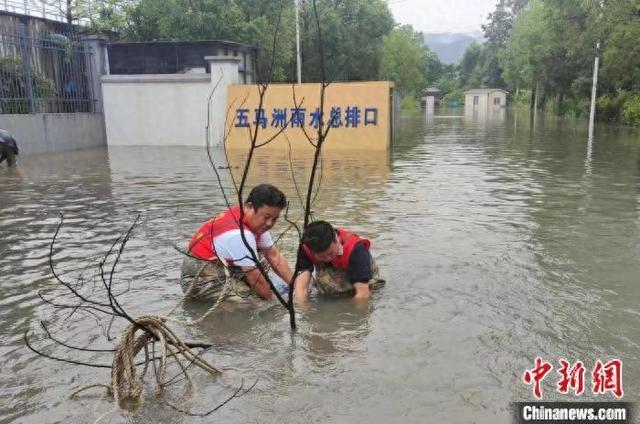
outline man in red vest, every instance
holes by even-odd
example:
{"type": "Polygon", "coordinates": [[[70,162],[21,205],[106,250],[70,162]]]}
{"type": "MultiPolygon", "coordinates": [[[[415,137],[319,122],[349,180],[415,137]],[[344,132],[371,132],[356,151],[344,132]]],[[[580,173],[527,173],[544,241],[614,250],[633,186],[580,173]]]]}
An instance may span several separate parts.
{"type": "Polygon", "coordinates": [[[377,265],[369,252],[371,242],[343,228],[334,229],[327,221],[316,221],[311,223],[305,228],[302,239],[303,244],[301,253],[298,259],[301,272],[296,276],[294,298],[299,303],[304,303],[308,298],[308,294],[312,273],[315,269],[315,283],[318,290],[321,294],[353,294],[355,300],[367,300],[370,295],[370,290],[384,284],[384,280],[380,279],[377,265]]]}
{"type": "Polygon", "coordinates": [[[277,188],[269,184],[260,184],[252,189],[243,206],[243,216],[241,217],[239,205],[235,205],[203,224],[193,236],[188,244],[188,254],[183,261],[181,283],[183,291],[192,298],[202,298],[236,297],[243,298],[255,295],[264,300],[272,299],[272,290],[255,263],[263,257],[276,274],[289,284],[292,277],[292,272],[287,261],[275,246],[269,230],[274,226],[286,204],[286,196],[277,188]]]}

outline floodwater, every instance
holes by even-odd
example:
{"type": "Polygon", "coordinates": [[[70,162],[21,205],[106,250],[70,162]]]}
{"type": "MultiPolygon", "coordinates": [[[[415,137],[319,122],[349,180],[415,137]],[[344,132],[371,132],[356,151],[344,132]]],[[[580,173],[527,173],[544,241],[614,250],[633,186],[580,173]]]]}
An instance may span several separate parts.
{"type": "MultiPolygon", "coordinates": [[[[57,339],[78,346],[113,348],[94,318],[44,305],[37,292],[66,301],[48,268],[49,245],[62,212],[66,218],[52,255],[57,270],[68,282],[95,278],[97,265],[118,236],[141,214],[114,277],[115,285],[128,290],[120,299],[130,315],[168,312],[182,297],[177,283],[182,255],[177,250],[200,223],[225,205],[204,148],[126,147],[20,157],[18,169],[0,168],[0,341],[0,422],[33,423],[106,423],[199,422],[374,423],[510,423],[510,402],[533,399],[532,389],[521,377],[538,356],[555,366],[543,382],[543,400],[613,400],[612,394],[591,395],[591,373],[596,361],[622,360],[624,400],[637,402],[640,382],[640,130],[600,126],[591,145],[587,141],[586,122],[507,114],[488,117],[458,116],[450,111],[430,116],[403,117],[396,125],[396,139],[390,155],[361,152],[326,155],[321,188],[314,207],[315,215],[369,236],[387,286],[375,294],[368,308],[358,309],[347,299],[313,299],[308,309],[297,313],[298,331],[290,331],[287,312],[275,302],[258,308],[220,309],[195,328],[172,325],[184,338],[214,344],[204,356],[218,366],[232,368],[216,378],[194,369],[196,387],[189,395],[179,383],[167,395],[195,413],[207,411],[227,398],[241,385],[254,388],[207,417],[182,416],[155,398],[152,383],[147,384],[144,404],[135,411],[118,410],[103,389],[92,389],[71,400],[68,395],[84,385],[109,382],[108,370],[81,367],[36,356],[25,347],[22,334],[29,328],[33,344],[52,355],[103,364],[111,363],[110,353],[71,352],[43,337],[39,321],[44,320],[57,339]],[[556,392],[560,358],[584,362],[586,391],[581,397],[556,392]]],[[[291,199],[291,217],[298,218],[300,209],[287,154],[264,151],[257,156],[249,186],[260,180],[278,185],[291,199]]],[[[179,308],[179,318],[196,318],[208,305],[194,302],[179,308]]],[[[298,183],[304,185],[306,160],[291,160],[298,183]]],[[[285,233],[281,247],[290,258],[295,234],[285,233]]],[[[224,187],[231,187],[227,169],[220,169],[224,187]]],[[[123,326],[116,323],[110,333],[115,338],[123,326]]],[[[214,151],[213,158],[222,166],[222,152],[214,151]]],[[[282,219],[274,232],[288,229],[282,219]]]]}

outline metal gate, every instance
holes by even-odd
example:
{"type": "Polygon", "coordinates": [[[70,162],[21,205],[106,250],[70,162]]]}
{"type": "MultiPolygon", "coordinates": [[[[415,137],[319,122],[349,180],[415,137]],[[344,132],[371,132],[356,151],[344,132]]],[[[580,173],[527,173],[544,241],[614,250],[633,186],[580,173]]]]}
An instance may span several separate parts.
{"type": "Polygon", "coordinates": [[[51,32],[30,34],[25,24],[19,24],[14,32],[0,32],[0,114],[93,112],[95,96],[93,92],[92,75],[92,54],[76,35],[51,32]]]}

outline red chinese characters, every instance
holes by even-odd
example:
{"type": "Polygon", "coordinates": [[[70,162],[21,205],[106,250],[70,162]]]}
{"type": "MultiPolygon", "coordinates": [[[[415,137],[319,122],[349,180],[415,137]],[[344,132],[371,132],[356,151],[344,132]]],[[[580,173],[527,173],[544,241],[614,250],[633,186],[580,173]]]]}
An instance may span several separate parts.
{"type": "Polygon", "coordinates": [[[541,399],[542,395],[541,388],[541,383],[545,376],[551,371],[553,367],[550,363],[542,361],[541,357],[536,357],[535,362],[535,367],[531,370],[527,370],[524,374],[523,379],[526,384],[534,384],[533,394],[536,398],[541,399]]]}
{"type": "Polygon", "coordinates": [[[592,374],[593,392],[595,394],[603,394],[609,391],[614,394],[617,398],[622,398],[623,394],[622,381],[622,361],[615,359],[604,364],[599,360],[597,361],[592,374]]]}
{"type": "MultiPolygon", "coordinates": [[[[606,363],[599,360],[596,361],[591,375],[592,393],[596,395],[601,395],[609,392],[617,398],[623,398],[622,375],[622,361],[618,359],[613,359],[606,363]]],[[[578,397],[585,391],[585,374],[586,370],[582,361],[578,361],[572,364],[564,359],[559,359],[560,367],[557,372],[561,378],[557,381],[556,388],[559,393],[568,394],[571,390],[578,397]]],[[[553,368],[552,364],[543,360],[541,357],[535,357],[534,369],[527,369],[523,376],[524,382],[528,385],[533,385],[533,395],[538,399],[542,399],[542,382],[547,375],[553,368]]]]}
{"type": "Polygon", "coordinates": [[[583,364],[581,361],[577,361],[573,367],[569,369],[570,363],[563,359],[558,360],[562,367],[558,372],[561,376],[561,380],[557,384],[557,390],[561,393],[567,394],[571,388],[574,391],[576,395],[581,395],[584,390],[584,375],[585,369],[583,364]]]}

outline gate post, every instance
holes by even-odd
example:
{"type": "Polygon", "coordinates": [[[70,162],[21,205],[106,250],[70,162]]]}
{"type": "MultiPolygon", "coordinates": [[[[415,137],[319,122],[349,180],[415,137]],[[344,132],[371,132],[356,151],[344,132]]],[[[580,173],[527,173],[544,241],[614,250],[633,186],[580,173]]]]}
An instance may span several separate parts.
{"type": "Polygon", "coordinates": [[[29,104],[29,113],[36,113],[32,76],[31,78],[30,59],[30,42],[27,28],[25,24],[20,23],[18,27],[18,34],[20,42],[20,46],[22,55],[24,83],[26,87],[29,104]]]}
{"type": "Polygon", "coordinates": [[[85,67],[87,74],[88,84],[91,88],[91,99],[92,106],[91,111],[97,113],[103,113],[103,100],[101,82],[101,75],[108,75],[108,63],[107,42],[106,38],[94,35],[81,37],[85,58],[85,67]]]}
{"type": "Polygon", "coordinates": [[[211,81],[211,88],[215,87],[216,91],[211,100],[211,123],[210,136],[212,145],[219,145],[224,143],[225,129],[225,125],[227,117],[227,90],[229,85],[239,83],[239,65],[241,60],[239,57],[219,56],[206,56],[205,60],[210,63],[211,81]]]}

